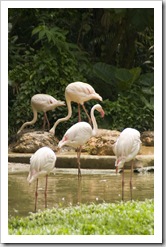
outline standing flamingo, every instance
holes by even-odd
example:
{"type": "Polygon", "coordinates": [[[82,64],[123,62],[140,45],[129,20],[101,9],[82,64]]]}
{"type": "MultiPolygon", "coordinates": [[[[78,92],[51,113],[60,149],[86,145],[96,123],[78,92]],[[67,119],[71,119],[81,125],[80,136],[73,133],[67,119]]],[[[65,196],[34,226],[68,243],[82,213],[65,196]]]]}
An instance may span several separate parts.
{"type": "MultiPolygon", "coordinates": [[[[124,164],[129,161],[133,160],[138,153],[140,149],[141,143],[140,136],[140,132],[135,129],[131,128],[125,128],[121,133],[115,144],[114,149],[116,156],[116,160],[115,164],[116,168],[116,172],[118,172],[118,168],[122,168],[123,169],[122,178],[122,201],[124,198],[124,164]]],[[[133,163],[132,161],[131,168],[130,183],[131,195],[132,197],[132,179],[133,167],[133,163]]]]}
{"type": "Polygon", "coordinates": [[[27,125],[33,125],[37,120],[37,112],[41,112],[40,111],[44,112],[44,118],[43,125],[43,129],[45,128],[46,120],[47,122],[49,130],[50,128],[50,124],[48,119],[47,116],[46,112],[54,109],[59,106],[64,106],[65,104],[65,102],[57,100],[53,97],[51,95],[43,94],[35,94],[31,99],[31,105],[33,112],[33,116],[34,114],[32,121],[28,122],[25,122],[18,131],[17,134],[21,132],[27,125]]]}
{"type": "Polygon", "coordinates": [[[68,109],[68,115],[65,117],[57,120],[54,125],[50,130],[49,132],[53,133],[54,135],[57,125],[61,122],[66,121],[71,117],[72,113],[71,103],[72,101],[77,103],[78,105],[78,118],[79,122],[81,121],[80,110],[80,106],[81,104],[88,118],[90,123],[91,123],[91,120],[89,115],[83,103],[92,99],[96,99],[102,101],[102,97],[98,94],[97,94],[92,86],[86,83],[82,82],[73,82],[68,85],[65,90],[65,96],[68,109]]]}
{"type": "Polygon", "coordinates": [[[77,148],[77,155],[78,173],[78,177],[81,176],[80,163],[80,157],[81,153],[82,145],[84,145],[91,137],[96,135],[98,127],[97,124],[96,120],[94,116],[94,110],[98,110],[96,111],[100,112],[101,116],[104,117],[104,112],[101,106],[102,105],[97,104],[93,106],[91,110],[91,117],[93,126],[93,130],[90,124],[86,122],[79,122],[70,127],[66,132],[63,137],[61,141],[59,142],[58,147],[60,148],[66,145],[66,146],[70,146],[74,148],[77,148]]]}
{"type": "Polygon", "coordinates": [[[30,167],[29,174],[27,178],[27,180],[29,183],[30,185],[35,179],[36,181],[35,202],[35,210],[36,212],[37,201],[38,191],[37,193],[38,187],[38,177],[41,176],[46,176],[45,191],[45,209],[47,206],[47,186],[48,174],[54,169],[56,161],[56,156],[54,152],[48,147],[43,147],[39,149],[31,156],[30,161],[30,167]]]}

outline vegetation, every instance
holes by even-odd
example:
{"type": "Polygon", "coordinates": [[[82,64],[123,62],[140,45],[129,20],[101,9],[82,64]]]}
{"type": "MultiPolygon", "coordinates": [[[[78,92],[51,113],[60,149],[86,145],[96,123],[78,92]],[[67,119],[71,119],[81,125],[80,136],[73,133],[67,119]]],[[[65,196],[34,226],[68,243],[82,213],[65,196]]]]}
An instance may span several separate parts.
{"type": "Polygon", "coordinates": [[[130,203],[130,201],[123,203],[124,202],[108,204],[106,203],[95,205],[95,204],[75,206],[76,207],[46,209],[45,211],[36,213],[24,218],[14,217],[10,218],[8,226],[10,235],[74,235],[95,235],[93,234],[102,235],[154,235],[154,200],[147,200],[143,202],[134,201],[130,203]]]}
{"type": "MultiPolygon", "coordinates": [[[[135,127],[141,131],[150,129],[153,130],[154,118],[153,120],[154,112],[153,102],[154,94],[154,74],[153,70],[154,60],[153,48],[154,42],[154,14],[153,9],[113,9],[20,9],[9,9],[9,70],[9,135],[15,134],[23,122],[32,119],[32,112],[30,106],[30,100],[33,95],[37,93],[45,93],[50,94],[56,98],[64,101],[64,94],[65,88],[70,82],[77,81],[89,82],[103,98],[103,106],[106,113],[106,117],[104,122],[98,121],[101,127],[111,129],[115,128],[121,130],[126,127],[135,127]]],[[[77,121],[77,107],[73,102],[73,115],[70,120],[59,125],[57,129],[57,134],[62,135],[64,132],[72,123],[77,121]]],[[[63,117],[68,114],[66,107],[59,107],[53,112],[49,112],[49,119],[52,125],[59,118],[63,117]]],[[[85,104],[89,110],[96,101],[90,101],[85,104]]],[[[41,114],[35,126],[37,128],[41,127],[41,114]]]]}

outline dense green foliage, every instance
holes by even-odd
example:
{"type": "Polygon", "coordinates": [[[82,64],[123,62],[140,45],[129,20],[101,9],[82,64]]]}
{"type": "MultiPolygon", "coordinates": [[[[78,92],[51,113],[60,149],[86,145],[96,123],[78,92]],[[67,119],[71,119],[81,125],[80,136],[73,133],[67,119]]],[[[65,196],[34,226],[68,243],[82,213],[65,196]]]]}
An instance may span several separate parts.
{"type": "Polygon", "coordinates": [[[36,213],[24,218],[14,217],[10,218],[8,226],[9,228],[9,234],[14,235],[74,235],[91,235],[95,234],[100,235],[154,235],[154,200],[147,200],[143,202],[132,201],[108,204],[105,203],[97,205],[93,204],[87,205],[82,205],[73,207],[63,208],[55,208],[36,213]]]}
{"type": "MultiPolygon", "coordinates": [[[[153,86],[154,82],[153,73],[154,56],[153,52],[154,38],[153,30],[154,14],[154,9],[51,9],[9,9],[9,135],[16,133],[22,123],[32,119],[32,113],[30,105],[30,100],[33,95],[37,93],[45,93],[50,94],[56,98],[61,100],[65,100],[64,95],[65,87],[70,83],[74,81],[82,81],[87,82],[92,85],[95,89],[103,98],[103,105],[106,115],[104,122],[98,117],[100,127],[121,130],[126,127],[134,127],[141,131],[149,129],[153,131],[154,115],[153,99],[154,95],[153,86]]],[[[59,125],[56,133],[62,135],[67,128],[77,121],[77,107],[74,102],[72,118],[68,121],[59,125]]],[[[48,113],[49,119],[52,125],[57,119],[67,115],[67,111],[66,107],[59,107],[54,111],[48,113]]],[[[42,128],[41,114],[34,128],[42,128]]],[[[96,101],[90,101],[85,104],[89,110],[96,101]]]]}

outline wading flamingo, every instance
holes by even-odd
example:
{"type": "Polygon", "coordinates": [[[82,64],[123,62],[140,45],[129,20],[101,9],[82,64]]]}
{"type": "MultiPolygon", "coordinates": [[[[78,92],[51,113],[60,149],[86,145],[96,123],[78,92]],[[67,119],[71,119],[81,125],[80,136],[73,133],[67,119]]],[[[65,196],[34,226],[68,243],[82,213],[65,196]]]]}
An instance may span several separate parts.
{"type": "Polygon", "coordinates": [[[80,161],[80,160],[82,145],[84,145],[91,137],[96,135],[98,127],[97,124],[96,120],[94,116],[94,110],[98,110],[96,111],[100,112],[101,116],[104,117],[104,112],[101,106],[102,105],[97,104],[93,106],[91,110],[91,117],[93,126],[93,130],[90,124],[86,122],[79,122],[70,127],[66,132],[63,137],[61,141],[59,142],[58,147],[60,148],[66,145],[66,146],[70,146],[76,149],[77,147],[77,157],[78,173],[78,177],[81,176],[80,161]]]}
{"type": "MultiPolygon", "coordinates": [[[[125,163],[133,160],[138,153],[140,149],[141,145],[140,134],[140,132],[135,129],[131,128],[125,128],[121,133],[115,144],[114,149],[116,157],[115,165],[116,167],[116,173],[118,172],[118,168],[122,168],[123,169],[122,176],[122,201],[124,198],[124,167],[125,163]]],[[[132,198],[132,181],[133,165],[133,161],[132,161],[131,166],[130,184],[131,196],[131,200],[132,198]]]]}
{"type": "Polygon", "coordinates": [[[71,103],[72,101],[77,103],[78,105],[78,119],[79,123],[81,121],[80,110],[80,106],[81,104],[88,118],[90,123],[91,123],[91,120],[89,114],[88,115],[86,108],[85,110],[84,102],[88,101],[92,99],[96,99],[102,101],[102,97],[98,94],[97,94],[92,86],[86,83],[82,82],[73,82],[68,85],[65,90],[65,96],[68,109],[68,115],[65,117],[57,120],[49,132],[55,134],[55,130],[57,126],[60,122],[66,121],[71,117],[72,113],[71,103]]]}
{"type": "Polygon", "coordinates": [[[45,209],[47,206],[47,186],[48,174],[54,169],[56,161],[56,156],[54,152],[48,147],[43,147],[39,149],[31,156],[30,161],[30,167],[29,174],[27,178],[27,180],[29,183],[30,184],[34,181],[36,180],[35,200],[35,212],[36,210],[37,205],[38,187],[38,177],[42,176],[46,176],[45,191],[45,209]]]}
{"type": "Polygon", "coordinates": [[[32,121],[26,122],[24,123],[18,131],[17,134],[21,132],[27,125],[33,125],[37,120],[37,112],[41,112],[40,111],[44,112],[44,117],[43,126],[43,130],[45,127],[46,122],[47,120],[48,128],[49,130],[50,128],[50,124],[48,119],[47,116],[46,112],[54,109],[59,106],[64,106],[65,104],[65,102],[63,101],[57,100],[53,97],[51,95],[43,94],[35,94],[31,99],[31,105],[33,112],[33,117],[32,121]]]}

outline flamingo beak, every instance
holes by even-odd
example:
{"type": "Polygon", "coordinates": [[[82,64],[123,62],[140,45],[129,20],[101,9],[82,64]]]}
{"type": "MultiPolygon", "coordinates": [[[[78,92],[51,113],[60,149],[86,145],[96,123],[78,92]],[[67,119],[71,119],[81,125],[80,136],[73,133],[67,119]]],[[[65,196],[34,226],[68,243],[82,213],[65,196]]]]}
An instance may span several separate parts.
{"type": "Polygon", "coordinates": [[[118,166],[116,166],[116,175],[118,172],[118,166]]]}
{"type": "Polygon", "coordinates": [[[102,119],[104,117],[105,113],[103,109],[100,111],[100,112],[102,119]]]}

